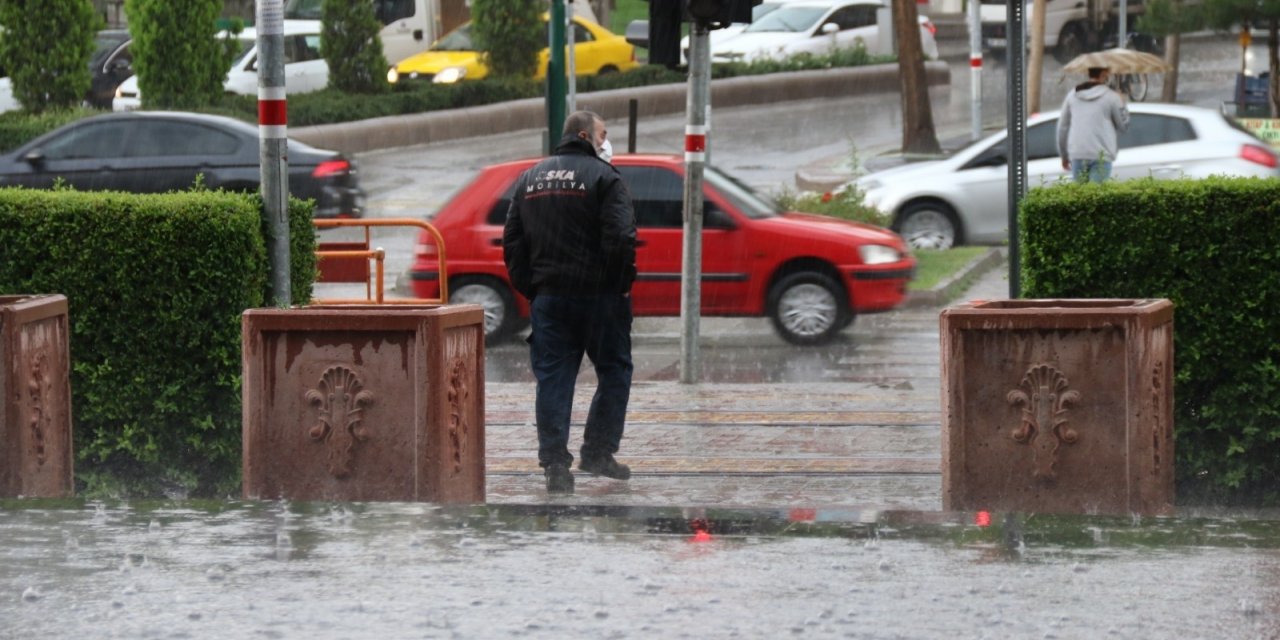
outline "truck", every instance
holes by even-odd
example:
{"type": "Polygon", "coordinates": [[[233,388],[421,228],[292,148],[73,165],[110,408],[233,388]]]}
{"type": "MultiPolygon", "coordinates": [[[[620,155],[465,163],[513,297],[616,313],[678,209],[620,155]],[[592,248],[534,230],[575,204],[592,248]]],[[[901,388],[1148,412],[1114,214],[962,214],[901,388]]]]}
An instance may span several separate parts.
{"type": "MultiPolygon", "coordinates": [[[[1045,27],[1045,50],[1051,52],[1059,62],[1066,63],[1081,53],[1097,50],[1125,42],[1125,38],[1118,33],[1121,4],[1120,0],[1046,0],[1045,27]]],[[[1002,51],[1007,48],[1006,25],[1008,3],[1003,0],[980,0],[981,31],[984,49],[1002,51]]],[[[1127,0],[1127,29],[1132,32],[1138,16],[1144,14],[1143,0],[1127,0]]],[[[1025,16],[1028,41],[1030,37],[1034,3],[1027,2],[1025,16]]]]}

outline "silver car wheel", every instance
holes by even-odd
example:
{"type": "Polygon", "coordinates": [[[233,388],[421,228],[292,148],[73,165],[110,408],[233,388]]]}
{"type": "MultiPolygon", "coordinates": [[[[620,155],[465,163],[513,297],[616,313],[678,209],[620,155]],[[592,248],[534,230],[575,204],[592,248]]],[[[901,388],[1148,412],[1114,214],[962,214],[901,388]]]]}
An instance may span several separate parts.
{"type": "Polygon", "coordinates": [[[478,304],[483,308],[484,318],[484,330],[486,336],[492,336],[504,325],[508,311],[505,300],[500,292],[484,284],[470,283],[461,286],[457,289],[450,292],[449,302],[453,304],[478,304]]]}
{"type": "Polygon", "coordinates": [[[932,208],[922,208],[908,211],[903,214],[903,218],[899,226],[899,233],[906,242],[914,249],[949,249],[955,244],[956,234],[956,229],[950,218],[945,212],[932,208]]]}
{"type": "Polygon", "coordinates": [[[810,338],[828,332],[837,320],[839,302],[826,287],[812,283],[803,283],[785,290],[778,300],[778,317],[784,329],[794,335],[805,338],[810,338]]]}

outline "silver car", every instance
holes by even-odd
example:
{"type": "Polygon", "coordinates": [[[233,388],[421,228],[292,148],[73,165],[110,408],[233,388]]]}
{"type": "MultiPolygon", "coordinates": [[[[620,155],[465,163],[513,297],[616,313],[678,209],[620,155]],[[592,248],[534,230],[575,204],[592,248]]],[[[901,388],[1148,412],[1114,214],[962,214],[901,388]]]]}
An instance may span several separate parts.
{"type": "MultiPolygon", "coordinates": [[[[915,248],[948,248],[954,245],[1002,243],[1007,240],[1008,214],[1006,133],[1000,131],[972,144],[944,160],[914,163],[861,177],[853,183],[865,193],[867,203],[893,215],[892,227],[915,248]]],[[[1182,105],[1130,103],[1131,123],[1119,139],[1119,153],[1113,167],[1113,179],[1121,180],[1148,177],[1163,179],[1198,178],[1215,175],[1280,177],[1276,152],[1232,119],[1215,110],[1182,105]]],[[[1063,169],[1056,148],[1057,111],[1029,118],[1026,138],[1028,187],[1035,188],[1071,178],[1063,169]]]]}

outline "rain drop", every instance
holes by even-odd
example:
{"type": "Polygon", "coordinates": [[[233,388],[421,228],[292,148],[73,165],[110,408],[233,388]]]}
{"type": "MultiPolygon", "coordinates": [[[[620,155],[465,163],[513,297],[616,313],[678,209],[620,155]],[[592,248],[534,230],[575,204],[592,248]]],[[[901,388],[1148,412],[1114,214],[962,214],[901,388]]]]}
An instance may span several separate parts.
{"type": "Polygon", "coordinates": [[[1078,573],[1086,573],[1089,569],[1087,565],[1078,562],[1073,564],[1071,568],[1073,572],[1078,573]]]}
{"type": "Polygon", "coordinates": [[[33,602],[38,600],[43,597],[43,593],[35,586],[30,586],[25,589],[22,594],[22,600],[28,602],[33,602]]]}

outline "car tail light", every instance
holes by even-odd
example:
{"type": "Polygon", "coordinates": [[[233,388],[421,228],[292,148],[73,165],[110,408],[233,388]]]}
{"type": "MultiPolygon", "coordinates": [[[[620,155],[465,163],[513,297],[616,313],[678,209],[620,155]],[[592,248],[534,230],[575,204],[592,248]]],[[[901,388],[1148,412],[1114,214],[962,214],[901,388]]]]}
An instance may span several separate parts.
{"type": "Polygon", "coordinates": [[[315,178],[324,178],[334,176],[347,174],[350,170],[350,162],[343,159],[329,160],[321,162],[313,171],[312,176],[315,178]]]}
{"type": "Polygon", "coordinates": [[[1241,150],[1240,157],[1244,160],[1262,165],[1269,168],[1275,168],[1280,164],[1275,153],[1263,147],[1255,145],[1244,145],[1241,150]]]}
{"type": "Polygon", "coordinates": [[[922,25],[932,36],[936,36],[937,30],[937,26],[930,20],[925,20],[922,25]]]}

